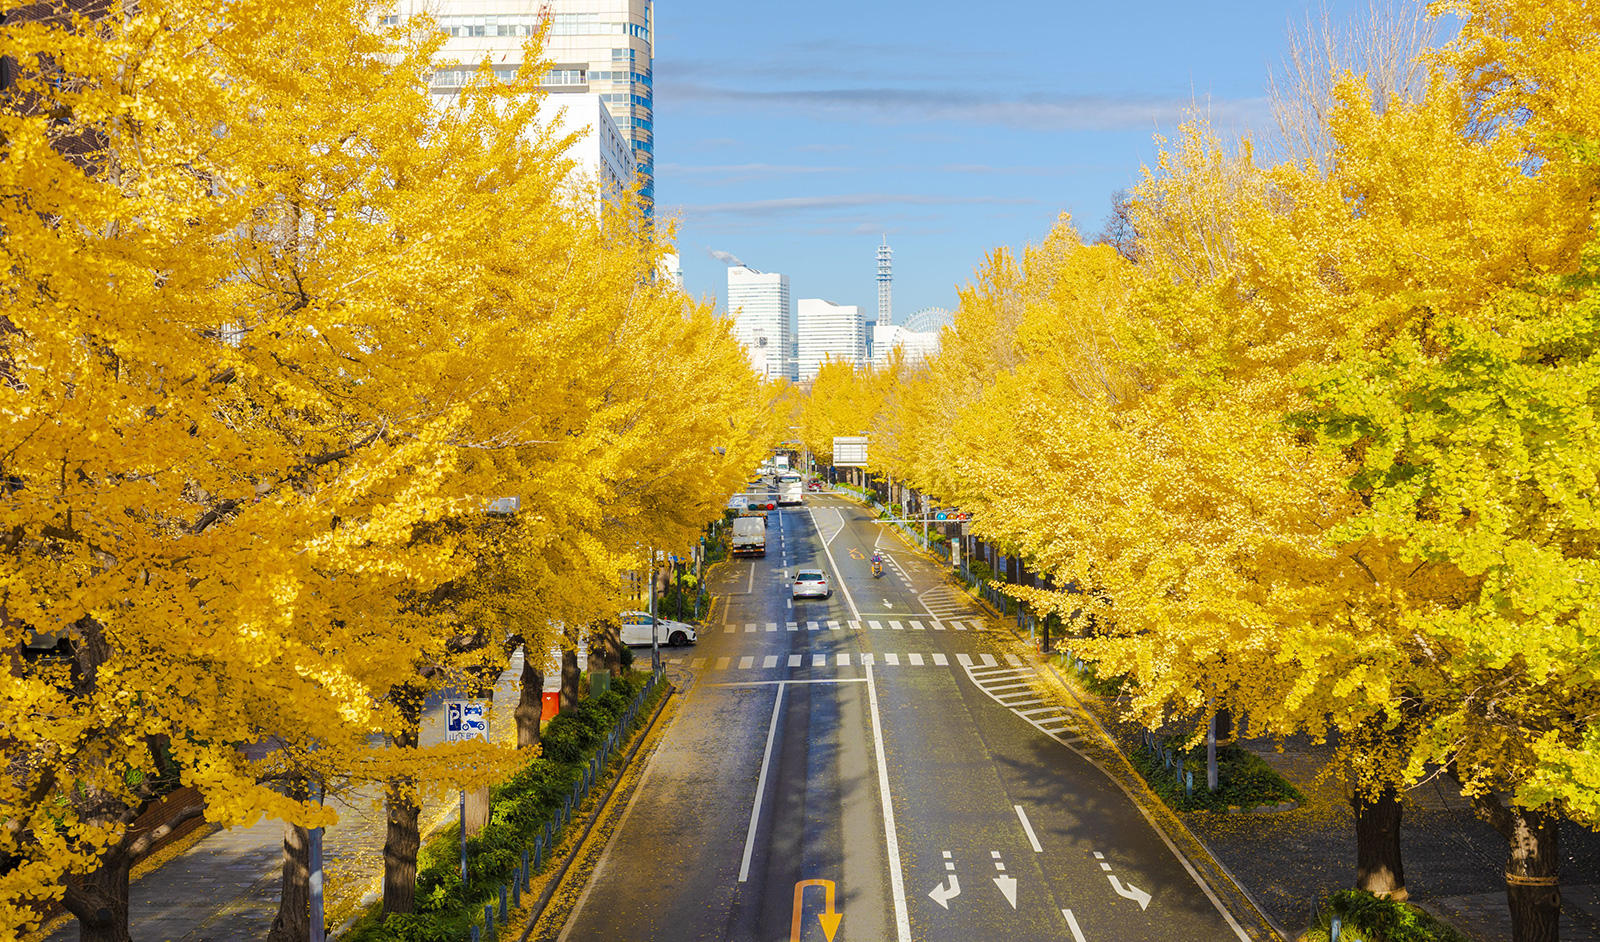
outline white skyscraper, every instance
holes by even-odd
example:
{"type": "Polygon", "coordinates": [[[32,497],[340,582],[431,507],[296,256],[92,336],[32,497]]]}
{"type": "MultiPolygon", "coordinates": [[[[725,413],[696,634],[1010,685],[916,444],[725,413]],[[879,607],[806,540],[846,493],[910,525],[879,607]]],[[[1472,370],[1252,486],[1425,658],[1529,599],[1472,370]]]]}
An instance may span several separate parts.
{"type": "Polygon", "coordinates": [[[791,331],[789,280],[786,275],[767,273],[742,265],[733,265],[728,268],[727,311],[736,320],[736,336],[745,347],[754,371],[770,378],[795,378],[793,359],[794,342],[791,331]]]}
{"type": "MultiPolygon", "coordinates": [[[[462,70],[474,69],[487,58],[496,70],[511,76],[522,63],[522,44],[539,26],[541,10],[548,9],[553,21],[544,57],[553,63],[544,84],[555,100],[570,92],[596,94],[631,149],[647,206],[653,204],[653,0],[395,0],[398,17],[430,12],[448,37],[439,59],[460,61],[462,70]]],[[[450,93],[462,80],[461,70],[442,70],[434,75],[435,93],[450,93]]]]}
{"type": "Polygon", "coordinates": [[[802,382],[814,378],[825,358],[860,364],[866,361],[866,342],[865,318],[859,306],[835,304],[826,300],[809,298],[798,300],[798,340],[797,379],[802,382]]]}

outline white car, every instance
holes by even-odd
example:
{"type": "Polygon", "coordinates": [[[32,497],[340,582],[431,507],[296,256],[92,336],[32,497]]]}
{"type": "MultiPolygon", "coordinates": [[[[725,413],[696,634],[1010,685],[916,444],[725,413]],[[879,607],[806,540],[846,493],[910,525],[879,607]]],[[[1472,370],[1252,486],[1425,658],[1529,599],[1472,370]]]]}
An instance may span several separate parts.
{"type": "Polygon", "coordinates": [[[793,599],[810,598],[819,598],[826,599],[831,596],[831,587],[824,572],[819,569],[799,569],[796,574],[792,589],[793,599]]]}
{"type": "MultiPolygon", "coordinates": [[[[620,636],[623,644],[631,646],[643,646],[652,644],[651,629],[652,618],[648,612],[627,611],[620,614],[620,636]]],[[[657,617],[655,621],[656,629],[656,639],[660,644],[668,646],[679,646],[696,643],[697,639],[696,631],[691,625],[681,622],[657,617]]]]}

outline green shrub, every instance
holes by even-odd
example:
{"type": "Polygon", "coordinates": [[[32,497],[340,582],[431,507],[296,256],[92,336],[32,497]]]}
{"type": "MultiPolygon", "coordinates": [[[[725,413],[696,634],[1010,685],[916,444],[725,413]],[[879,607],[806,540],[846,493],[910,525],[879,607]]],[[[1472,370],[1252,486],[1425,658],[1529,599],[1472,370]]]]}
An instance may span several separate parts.
{"type": "Polygon", "coordinates": [[[988,564],[980,560],[971,560],[968,565],[968,570],[974,579],[978,580],[980,583],[994,580],[994,571],[988,564]]]}
{"type": "Polygon", "coordinates": [[[1133,764],[1153,790],[1173,809],[1185,811],[1201,810],[1222,811],[1234,806],[1245,808],[1305,800],[1302,794],[1263,760],[1239,746],[1231,743],[1218,745],[1218,788],[1214,793],[1205,787],[1206,748],[1203,743],[1188,749],[1177,747],[1172,736],[1161,740],[1175,753],[1174,768],[1168,769],[1160,756],[1142,743],[1131,757],[1133,764]],[[1196,784],[1192,795],[1186,795],[1184,784],[1179,781],[1175,770],[1177,758],[1182,758],[1185,769],[1195,773],[1196,784]]]}
{"type": "Polygon", "coordinates": [[[1306,942],[1330,942],[1332,917],[1338,914],[1342,923],[1340,942],[1470,942],[1464,935],[1421,909],[1403,902],[1381,897],[1359,890],[1350,889],[1335,892],[1321,903],[1316,922],[1303,937],[1306,942]]]}
{"type": "MultiPolygon", "coordinates": [[[[460,879],[460,825],[454,822],[429,839],[419,851],[415,914],[391,916],[382,923],[376,906],[370,907],[346,937],[353,942],[453,942],[467,936],[468,929],[481,915],[483,906],[497,899],[499,889],[521,863],[522,854],[561,808],[601,741],[608,735],[642,689],[644,680],[627,673],[616,679],[610,692],[592,700],[584,700],[558,715],[545,727],[543,755],[530,761],[492,789],[491,820],[466,843],[471,864],[467,884],[460,879]]],[[[636,725],[666,689],[663,684],[641,710],[636,725]]]]}

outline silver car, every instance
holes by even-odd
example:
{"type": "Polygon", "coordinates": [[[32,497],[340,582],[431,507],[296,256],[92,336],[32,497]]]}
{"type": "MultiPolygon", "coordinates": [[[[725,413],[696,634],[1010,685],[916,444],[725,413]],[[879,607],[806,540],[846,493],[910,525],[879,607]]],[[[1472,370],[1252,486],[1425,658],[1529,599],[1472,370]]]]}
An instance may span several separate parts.
{"type": "Polygon", "coordinates": [[[826,599],[831,597],[831,587],[827,578],[823,571],[819,569],[801,569],[797,571],[792,588],[793,599],[810,598],[819,598],[826,599]]]}

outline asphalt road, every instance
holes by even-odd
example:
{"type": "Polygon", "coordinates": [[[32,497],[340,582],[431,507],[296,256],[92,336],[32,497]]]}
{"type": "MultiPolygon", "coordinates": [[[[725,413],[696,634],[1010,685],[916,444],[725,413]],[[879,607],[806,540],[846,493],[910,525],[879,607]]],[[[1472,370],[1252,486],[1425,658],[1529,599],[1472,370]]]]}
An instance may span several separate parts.
{"type": "Polygon", "coordinates": [[[664,655],[689,690],[561,940],[691,940],[879,942],[1060,939],[1081,942],[1236,940],[1248,938],[1122,790],[1071,746],[1090,732],[1081,715],[1035,689],[1033,668],[992,639],[976,609],[861,507],[839,498],[808,496],[806,506],[770,514],[767,557],[723,565],[712,588],[721,598],[697,645],[664,655]],[[835,585],[832,599],[791,602],[789,585],[796,567],[822,567],[835,585]],[[873,579],[868,560],[877,545],[891,558],[885,577],[873,579]]]}

